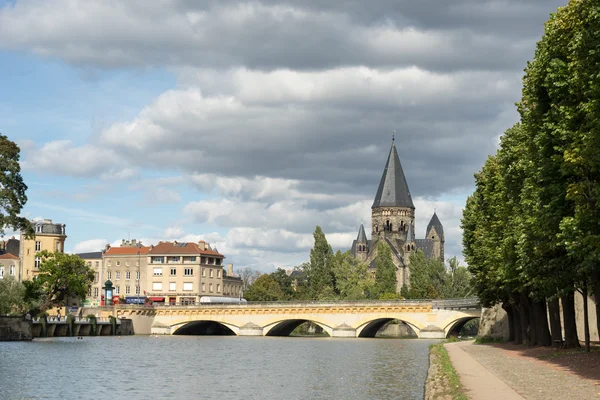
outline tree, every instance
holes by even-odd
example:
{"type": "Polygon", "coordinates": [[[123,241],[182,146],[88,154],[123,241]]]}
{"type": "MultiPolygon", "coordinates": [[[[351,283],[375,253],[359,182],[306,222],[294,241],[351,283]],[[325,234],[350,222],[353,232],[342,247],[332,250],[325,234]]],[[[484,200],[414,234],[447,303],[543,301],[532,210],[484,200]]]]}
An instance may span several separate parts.
{"type": "Polygon", "coordinates": [[[368,274],[368,265],[355,259],[349,251],[343,253],[338,250],[333,258],[332,265],[335,277],[336,289],[342,299],[353,300],[357,300],[364,299],[368,290],[371,285],[371,279],[368,274]]]}
{"type": "Polygon", "coordinates": [[[418,250],[417,252],[412,254],[410,260],[410,286],[407,298],[432,299],[446,298],[447,277],[444,264],[441,261],[433,259],[427,259],[422,251],[418,250]]]}
{"type": "Polygon", "coordinates": [[[0,315],[15,313],[23,313],[26,304],[24,299],[25,291],[23,284],[19,282],[11,276],[0,279],[0,315]]]}
{"type": "Polygon", "coordinates": [[[57,252],[50,252],[45,250],[36,254],[41,260],[39,268],[39,273],[35,282],[42,294],[42,309],[46,309],[55,306],[63,306],[69,299],[76,298],[81,300],[85,299],[95,275],[94,271],[86,265],[85,261],[78,256],[57,252]]]}
{"type": "Polygon", "coordinates": [[[27,188],[20,174],[20,166],[19,161],[20,155],[20,151],[19,147],[5,136],[0,134],[0,235],[4,235],[4,231],[5,227],[10,227],[15,230],[25,232],[26,236],[30,238],[34,234],[32,225],[26,218],[19,216],[22,209],[27,201],[26,192],[27,188]]]}
{"type": "Polygon", "coordinates": [[[238,275],[242,281],[242,289],[245,293],[245,290],[253,284],[254,282],[261,274],[260,272],[251,268],[247,267],[246,268],[238,269],[237,272],[238,275]]]}
{"type": "Polygon", "coordinates": [[[245,298],[250,301],[278,301],[285,300],[285,294],[276,280],[271,274],[263,274],[257,278],[253,284],[248,287],[244,294],[245,298]]]}
{"type": "Polygon", "coordinates": [[[285,296],[285,300],[289,300],[293,297],[294,291],[292,285],[292,278],[287,274],[285,270],[278,268],[276,271],[270,274],[275,280],[279,285],[285,296]]]}
{"type": "Polygon", "coordinates": [[[393,262],[391,250],[389,246],[384,242],[380,241],[377,248],[375,281],[375,289],[378,297],[388,294],[396,294],[396,287],[397,283],[396,272],[396,267],[393,262]]]}
{"type": "Polygon", "coordinates": [[[327,241],[327,240],[319,225],[317,226],[313,234],[314,240],[314,246],[310,253],[310,262],[307,266],[309,270],[305,270],[308,279],[309,291],[312,299],[318,299],[323,293],[328,296],[335,291],[334,274],[332,268],[332,264],[333,252],[327,241]]]}
{"type": "Polygon", "coordinates": [[[449,285],[446,291],[446,298],[462,298],[470,296],[472,292],[472,289],[470,283],[471,276],[466,267],[460,265],[460,264],[456,257],[453,257],[447,261],[449,266],[448,270],[449,278],[447,281],[449,285]]]}

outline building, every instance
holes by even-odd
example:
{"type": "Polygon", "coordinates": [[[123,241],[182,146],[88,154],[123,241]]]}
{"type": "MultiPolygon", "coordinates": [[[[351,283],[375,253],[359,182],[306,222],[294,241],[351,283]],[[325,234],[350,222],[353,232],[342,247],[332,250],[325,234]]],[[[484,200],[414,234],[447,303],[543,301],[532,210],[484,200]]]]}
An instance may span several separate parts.
{"type": "MultiPolygon", "coordinates": [[[[151,248],[147,246],[143,246],[141,242],[134,239],[130,241],[123,240],[119,247],[113,247],[106,245],[103,255],[103,264],[101,263],[99,290],[102,299],[103,293],[102,288],[105,282],[109,280],[113,283],[114,289],[113,291],[114,299],[122,297],[127,301],[131,303],[136,303],[143,302],[147,288],[147,278],[148,254],[151,248]]],[[[93,290],[92,295],[96,292],[93,290]]]]}
{"type": "Polygon", "coordinates": [[[6,277],[11,277],[19,281],[23,280],[22,279],[19,273],[20,269],[20,258],[10,253],[0,254],[0,279],[4,279],[6,277]]]}
{"type": "Polygon", "coordinates": [[[101,268],[103,260],[102,254],[101,250],[97,252],[80,253],[76,255],[84,260],[87,266],[93,269],[95,274],[94,279],[86,297],[85,304],[91,306],[101,306],[101,301],[102,289],[103,283],[101,279],[101,268]]]}
{"type": "Polygon", "coordinates": [[[241,296],[242,280],[233,276],[233,266],[230,264],[228,274],[223,270],[223,261],[225,257],[205,242],[192,243],[186,242],[180,243],[176,242],[160,242],[155,246],[151,246],[148,255],[148,296],[154,303],[184,304],[191,304],[199,302],[201,296],[241,296]]]}
{"type": "Polygon", "coordinates": [[[12,238],[4,241],[0,241],[0,254],[4,254],[9,253],[13,255],[18,257],[19,255],[20,241],[13,236],[12,238]]]}
{"type": "Polygon", "coordinates": [[[20,237],[19,257],[21,261],[21,274],[22,280],[26,280],[31,279],[37,275],[39,266],[41,259],[37,257],[37,253],[44,250],[51,252],[64,252],[64,243],[67,237],[65,231],[65,224],[54,223],[49,219],[45,219],[41,221],[31,220],[35,234],[35,238],[26,239],[22,231],[20,237]]]}
{"type": "Polygon", "coordinates": [[[370,270],[374,275],[378,242],[383,241],[391,247],[393,261],[396,268],[397,288],[398,292],[403,285],[409,285],[409,266],[411,254],[418,250],[422,250],[428,259],[438,259],[444,263],[444,245],[445,241],[443,227],[435,211],[427,227],[425,239],[416,239],[414,234],[415,230],[415,208],[393,139],[392,144],[378,189],[372,207],[372,216],[371,239],[367,239],[365,230],[362,224],[359,229],[357,239],[352,242],[351,252],[357,260],[365,262],[369,265],[370,270]]]}

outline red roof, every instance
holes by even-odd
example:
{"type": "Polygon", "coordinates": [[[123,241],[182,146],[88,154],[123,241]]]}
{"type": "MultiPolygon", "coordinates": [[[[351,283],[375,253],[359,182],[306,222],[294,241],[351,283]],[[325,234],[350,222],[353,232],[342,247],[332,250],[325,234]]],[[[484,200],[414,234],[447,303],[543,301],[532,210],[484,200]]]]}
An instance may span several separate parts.
{"type": "Polygon", "coordinates": [[[150,247],[110,247],[104,254],[109,256],[112,255],[135,255],[139,254],[144,255],[148,254],[150,247]]]}
{"type": "Polygon", "coordinates": [[[192,243],[190,242],[186,243],[168,242],[160,242],[149,251],[149,254],[153,255],[174,254],[193,254],[210,255],[224,257],[223,255],[219,253],[212,250],[201,250],[200,246],[196,243],[192,243]]]}
{"type": "Polygon", "coordinates": [[[0,254],[0,259],[6,259],[15,260],[19,260],[19,257],[16,256],[10,253],[6,253],[1,255],[0,254]]]}

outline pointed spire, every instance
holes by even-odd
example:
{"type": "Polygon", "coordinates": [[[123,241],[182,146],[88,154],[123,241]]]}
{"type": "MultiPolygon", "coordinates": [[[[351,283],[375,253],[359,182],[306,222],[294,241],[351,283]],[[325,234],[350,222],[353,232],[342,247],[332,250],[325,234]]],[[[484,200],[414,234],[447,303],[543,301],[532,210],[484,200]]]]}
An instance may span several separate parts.
{"type": "Polygon", "coordinates": [[[405,242],[411,242],[415,241],[415,237],[412,224],[408,224],[408,228],[405,242]]]}
{"type": "Polygon", "coordinates": [[[367,242],[367,240],[363,224],[361,223],[359,230],[358,236],[356,240],[358,242],[363,243],[367,242]]]}
{"type": "Polygon", "coordinates": [[[414,206],[395,145],[395,139],[393,138],[391,148],[372,208],[383,207],[405,207],[414,208],[414,206]]]}
{"type": "Polygon", "coordinates": [[[430,231],[433,228],[435,228],[438,234],[438,235],[443,236],[443,226],[437,215],[435,211],[428,225],[426,231],[428,235],[430,231]]]}

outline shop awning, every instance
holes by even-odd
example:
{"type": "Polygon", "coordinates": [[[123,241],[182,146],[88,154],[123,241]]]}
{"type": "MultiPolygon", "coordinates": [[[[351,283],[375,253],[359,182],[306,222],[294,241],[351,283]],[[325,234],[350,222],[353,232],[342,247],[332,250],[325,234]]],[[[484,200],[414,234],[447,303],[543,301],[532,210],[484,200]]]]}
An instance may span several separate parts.
{"type": "Polygon", "coordinates": [[[166,299],[163,297],[149,297],[149,298],[151,301],[160,302],[164,301],[166,299]]]}

